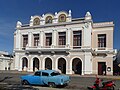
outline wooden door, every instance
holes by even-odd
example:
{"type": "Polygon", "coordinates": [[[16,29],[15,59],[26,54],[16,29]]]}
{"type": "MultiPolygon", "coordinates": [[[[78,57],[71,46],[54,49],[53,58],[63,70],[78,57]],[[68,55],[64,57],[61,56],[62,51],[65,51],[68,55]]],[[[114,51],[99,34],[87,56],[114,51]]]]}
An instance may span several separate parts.
{"type": "Polygon", "coordinates": [[[105,75],[106,73],[106,62],[98,62],[98,75],[105,75]]]}

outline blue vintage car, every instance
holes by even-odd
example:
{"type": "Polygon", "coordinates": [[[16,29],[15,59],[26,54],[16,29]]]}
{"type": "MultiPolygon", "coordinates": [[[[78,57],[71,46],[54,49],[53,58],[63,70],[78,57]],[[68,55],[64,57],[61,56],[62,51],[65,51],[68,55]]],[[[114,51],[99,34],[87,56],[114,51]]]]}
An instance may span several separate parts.
{"type": "Polygon", "coordinates": [[[35,75],[27,75],[19,77],[21,78],[21,79],[22,84],[26,84],[25,85],[27,84],[38,85],[48,85],[50,87],[56,87],[58,85],[67,85],[68,84],[70,80],[69,76],[65,75],[61,75],[58,71],[52,70],[40,70],[38,71],[37,71],[33,74],[35,75]]]}

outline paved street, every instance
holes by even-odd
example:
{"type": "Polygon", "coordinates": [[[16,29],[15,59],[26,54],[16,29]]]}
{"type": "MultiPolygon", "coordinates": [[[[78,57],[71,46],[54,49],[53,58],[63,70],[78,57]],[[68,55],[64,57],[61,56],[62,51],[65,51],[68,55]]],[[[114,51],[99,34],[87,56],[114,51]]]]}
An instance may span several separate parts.
{"type": "MultiPolygon", "coordinates": [[[[42,87],[44,86],[35,86],[25,85],[21,85],[20,81],[20,77],[21,75],[32,74],[32,73],[21,72],[13,71],[15,72],[11,71],[12,72],[8,71],[0,71],[0,90],[42,90],[40,89],[45,90],[69,90],[67,89],[72,90],[87,90],[87,86],[88,86],[92,85],[95,79],[95,76],[94,75],[88,76],[87,74],[87,76],[71,75],[70,78],[71,76],[71,81],[69,85],[67,87],[61,88],[62,87],[54,88],[50,88],[46,86],[42,87]]],[[[116,89],[114,90],[118,90],[118,89],[120,86],[120,76],[98,76],[101,78],[105,81],[110,80],[114,80],[116,85],[116,89]]]]}

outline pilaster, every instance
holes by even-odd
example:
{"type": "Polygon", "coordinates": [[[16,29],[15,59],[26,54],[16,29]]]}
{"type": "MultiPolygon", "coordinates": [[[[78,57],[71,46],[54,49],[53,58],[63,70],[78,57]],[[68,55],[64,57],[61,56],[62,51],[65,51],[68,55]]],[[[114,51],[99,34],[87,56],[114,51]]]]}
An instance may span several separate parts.
{"type": "Polygon", "coordinates": [[[67,49],[70,45],[71,37],[71,30],[69,29],[67,29],[66,36],[67,37],[66,39],[66,43],[67,49]]]}
{"type": "Polygon", "coordinates": [[[58,70],[58,59],[55,59],[54,66],[56,67],[53,69],[58,70]]]}
{"type": "Polygon", "coordinates": [[[33,72],[33,60],[31,58],[29,61],[29,72],[33,72]]]}
{"type": "Polygon", "coordinates": [[[84,65],[85,63],[84,68],[84,74],[92,74],[92,57],[91,52],[85,52],[84,54],[85,58],[84,65]]]}
{"type": "Polygon", "coordinates": [[[45,70],[45,60],[43,59],[41,63],[41,70],[45,70]]]}
{"type": "Polygon", "coordinates": [[[38,45],[40,49],[41,45],[41,30],[39,33],[39,45],[38,45]]]}
{"type": "Polygon", "coordinates": [[[55,46],[57,46],[57,31],[55,30],[53,30],[52,35],[52,44],[53,48],[55,46]]]}
{"type": "Polygon", "coordinates": [[[19,65],[19,60],[20,62],[19,58],[19,54],[17,53],[15,53],[15,70],[18,70],[20,66],[19,65]]]}
{"type": "Polygon", "coordinates": [[[42,48],[44,45],[44,32],[42,31],[40,31],[40,36],[39,40],[40,38],[40,44],[42,48]]]}
{"type": "Polygon", "coordinates": [[[18,48],[20,50],[22,46],[21,45],[22,41],[21,43],[21,38],[22,36],[20,32],[20,30],[18,30],[16,34],[16,48],[18,48]]]}
{"type": "Polygon", "coordinates": [[[31,47],[32,47],[32,32],[28,32],[28,46],[31,47]]]}
{"type": "Polygon", "coordinates": [[[83,26],[83,34],[82,32],[83,38],[83,46],[86,47],[91,47],[91,41],[92,43],[91,38],[92,40],[91,33],[92,29],[91,24],[92,23],[88,22],[84,24],[86,25],[83,26]]]}

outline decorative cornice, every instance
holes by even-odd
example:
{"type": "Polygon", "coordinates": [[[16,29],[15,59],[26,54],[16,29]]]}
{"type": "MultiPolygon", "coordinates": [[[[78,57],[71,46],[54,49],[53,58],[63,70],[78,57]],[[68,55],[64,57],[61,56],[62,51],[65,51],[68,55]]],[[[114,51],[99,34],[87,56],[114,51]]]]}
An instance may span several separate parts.
{"type": "Polygon", "coordinates": [[[114,23],[112,22],[101,22],[99,23],[93,23],[93,28],[97,28],[106,27],[113,27],[114,25],[114,23]]]}
{"type": "Polygon", "coordinates": [[[49,24],[42,25],[32,26],[23,27],[15,28],[19,30],[28,29],[41,28],[52,27],[57,26],[61,26],[74,24],[78,24],[88,22],[92,22],[92,20],[84,20],[80,21],[68,22],[59,23],[49,24]]]}

